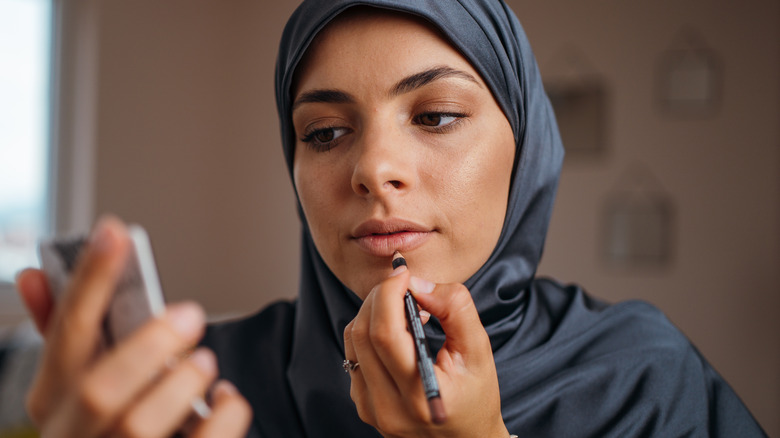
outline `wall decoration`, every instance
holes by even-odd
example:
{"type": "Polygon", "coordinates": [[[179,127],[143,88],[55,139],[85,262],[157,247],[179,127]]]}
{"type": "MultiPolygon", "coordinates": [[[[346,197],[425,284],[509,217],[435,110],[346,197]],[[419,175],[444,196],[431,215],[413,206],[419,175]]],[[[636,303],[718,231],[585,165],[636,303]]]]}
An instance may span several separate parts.
{"type": "Polygon", "coordinates": [[[719,56],[709,48],[697,32],[689,28],[682,29],[671,45],[658,60],[656,84],[658,105],[662,112],[672,116],[695,117],[708,117],[714,115],[719,108],[722,94],[722,70],[719,56]]]}
{"type": "Polygon", "coordinates": [[[606,80],[592,69],[581,51],[575,48],[567,48],[559,51],[550,64],[545,67],[545,88],[554,110],[565,150],[567,160],[598,157],[603,156],[607,149],[607,126],[608,96],[606,80]]]}
{"type": "Polygon", "coordinates": [[[634,165],[629,168],[613,190],[607,196],[603,211],[603,253],[608,264],[612,266],[625,267],[656,267],[668,265],[672,261],[675,210],[673,200],[646,166],[634,165]]]}

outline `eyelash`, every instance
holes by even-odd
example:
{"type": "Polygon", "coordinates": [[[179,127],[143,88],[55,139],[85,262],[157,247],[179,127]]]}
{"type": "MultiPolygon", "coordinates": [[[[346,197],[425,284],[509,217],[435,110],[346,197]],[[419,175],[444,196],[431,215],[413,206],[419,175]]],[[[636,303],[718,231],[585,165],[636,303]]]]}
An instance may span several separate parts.
{"type": "Polygon", "coordinates": [[[414,123],[434,132],[434,133],[441,134],[448,132],[455,128],[465,119],[470,115],[463,113],[443,112],[431,111],[423,113],[417,115],[412,119],[414,123]],[[442,126],[431,126],[422,124],[420,119],[427,116],[436,116],[440,118],[453,117],[456,119],[442,126]]]}
{"type": "Polygon", "coordinates": [[[340,141],[340,138],[352,131],[347,128],[336,126],[330,127],[322,127],[314,129],[304,134],[300,141],[307,143],[309,147],[318,152],[324,152],[329,150],[336,146],[340,141]],[[335,136],[336,130],[342,130],[347,131],[327,142],[322,142],[317,140],[316,136],[329,131],[333,131],[335,136]]]}
{"type": "MultiPolygon", "coordinates": [[[[412,119],[413,123],[433,132],[437,134],[441,134],[446,133],[454,129],[465,119],[470,115],[463,113],[441,112],[431,111],[415,115],[412,119]],[[422,117],[435,116],[441,118],[454,117],[454,120],[442,126],[434,126],[426,125],[421,122],[422,117]]],[[[321,127],[310,131],[304,134],[300,141],[307,143],[309,147],[318,152],[325,152],[337,146],[343,136],[352,131],[347,128],[336,126],[330,127],[321,127]],[[330,131],[336,131],[341,130],[347,131],[327,142],[321,142],[315,138],[320,134],[330,131]]]]}

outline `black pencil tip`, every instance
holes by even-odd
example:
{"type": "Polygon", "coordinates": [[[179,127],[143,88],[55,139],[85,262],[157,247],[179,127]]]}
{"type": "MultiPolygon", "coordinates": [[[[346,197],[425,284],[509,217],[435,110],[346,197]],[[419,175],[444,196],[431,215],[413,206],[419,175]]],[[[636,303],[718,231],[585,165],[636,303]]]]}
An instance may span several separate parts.
{"type": "Polygon", "coordinates": [[[401,254],[399,251],[395,251],[394,255],[393,253],[392,268],[394,269],[398,268],[400,266],[406,266],[407,264],[405,259],[401,254]]]}

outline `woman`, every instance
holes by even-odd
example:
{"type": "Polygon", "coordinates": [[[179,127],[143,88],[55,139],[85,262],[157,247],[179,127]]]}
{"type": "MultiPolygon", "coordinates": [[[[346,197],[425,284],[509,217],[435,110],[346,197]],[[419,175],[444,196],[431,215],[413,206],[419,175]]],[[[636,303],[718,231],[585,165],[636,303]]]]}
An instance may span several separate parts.
{"type": "Polygon", "coordinates": [[[64,300],[52,314],[40,271],[24,271],[18,286],[47,339],[47,351],[30,397],[31,414],[49,434],[163,436],[181,428],[189,414],[189,400],[203,392],[217,373],[211,350],[215,351],[220,375],[236,385],[246,401],[229,384],[220,382],[214,391],[212,416],[196,425],[194,436],[241,436],[248,425],[248,436],[485,436],[763,436],[763,432],[728,386],[656,308],[637,302],[608,306],[587,296],[580,289],[533,278],[542,248],[562,158],[560,139],[528,42],[512,12],[500,1],[323,0],[303,2],[284,30],[277,67],[277,98],[285,155],[298,197],[303,226],[300,296],[296,302],[274,304],[253,317],[209,328],[201,343],[207,347],[172,365],[170,360],[201,336],[202,314],[190,305],[175,306],[106,355],[94,358],[91,349],[107,297],[121,264],[126,242],[120,222],[108,218],[96,227],[90,248],[64,300]],[[426,327],[437,360],[436,371],[447,421],[435,425],[425,400],[403,312],[403,295],[408,288],[431,318],[426,327]],[[392,270],[390,259],[399,249],[410,266],[392,270]],[[345,374],[340,365],[344,359],[360,365],[345,374]]]}

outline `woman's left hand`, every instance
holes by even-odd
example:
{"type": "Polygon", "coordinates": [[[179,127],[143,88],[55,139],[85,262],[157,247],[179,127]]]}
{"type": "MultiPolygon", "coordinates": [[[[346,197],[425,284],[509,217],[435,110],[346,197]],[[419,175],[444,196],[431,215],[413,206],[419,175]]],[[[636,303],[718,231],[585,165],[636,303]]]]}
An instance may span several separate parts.
{"type": "Polygon", "coordinates": [[[366,298],[357,316],[346,327],[344,337],[346,358],[359,363],[359,367],[351,372],[351,396],[362,420],[378,429],[385,436],[409,437],[416,436],[481,437],[507,438],[509,434],[501,417],[498,381],[489,338],[482,325],[468,289],[460,284],[435,284],[411,276],[406,267],[399,267],[384,281],[375,287],[366,298]],[[434,425],[417,367],[413,338],[407,329],[403,298],[407,289],[411,290],[421,308],[438,318],[446,335],[446,341],[437,356],[435,370],[447,419],[443,424],[434,425]]]}

